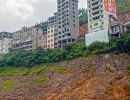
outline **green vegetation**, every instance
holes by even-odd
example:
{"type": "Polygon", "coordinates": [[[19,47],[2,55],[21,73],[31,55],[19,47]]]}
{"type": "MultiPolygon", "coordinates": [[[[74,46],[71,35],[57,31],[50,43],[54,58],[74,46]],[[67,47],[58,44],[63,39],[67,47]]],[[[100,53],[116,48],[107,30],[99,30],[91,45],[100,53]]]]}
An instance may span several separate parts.
{"type": "Polygon", "coordinates": [[[29,88],[27,87],[33,86],[46,84],[49,80],[48,78],[51,74],[52,76],[52,73],[57,73],[61,74],[65,73],[66,69],[63,67],[59,66],[56,64],[50,64],[46,65],[47,64],[43,65],[37,66],[31,68],[25,67],[6,67],[0,68],[0,77],[7,78],[5,77],[10,77],[9,80],[1,80],[2,85],[1,83],[0,86],[0,90],[9,91],[10,91],[18,87],[22,87],[21,86],[25,87],[29,88]],[[14,77],[19,77],[18,79],[14,79],[14,77]],[[24,80],[19,80],[19,79],[23,79],[24,80]]]}
{"type": "Polygon", "coordinates": [[[6,76],[4,75],[8,76],[13,75],[13,76],[16,75],[16,68],[12,67],[8,68],[4,69],[6,68],[0,68],[0,76],[6,76]]]}
{"type": "Polygon", "coordinates": [[[127,91],[130,92],[130,86],[127,86],[127,91]]]}
{"type": "Polygon", "coordinates": [[[59,73],[64,73],[65,72],[65,68],[63,67],[61,67],[56,64],[48,64],[50,65],[37,66],[30,68],[32,67],[28,68],[30,67],[17,67],[19,68],[15,67],[6,67],[0,68],[0,77],[4,77],[11,76],[9,77],[18,76],[26,76],[24,77],[29,76],[33,76],[31,75],[36,76],[45,76],[46,72],[46,70],[47,70],[59,73]]]}
{"type": "Polygon", "coordinates": [[[59,73],[65,73],[65,68],[63,67],[54,67],[55,71],[59,73]]]}
{"type": "Polygon", "coordinates": [[[2,88],[7,91],[9,91],[17,87],[18,87],[18,82],[15,80],[7,80],[2,83],[2,88]]]}
{"type": "Polygon", "coordinates": [[[45,77],[36,77],[34,81],[34,84],[41,85],[47,82],[49,80],[45,77]]]}
{"type": "Polygon", "coordinates": [[[128,69],[128,73],[130,74],[130,66],[128,69]]]}
{"type": "MultiPolygon", "coordinates": [[[[1,68],[6,67],[14,66],[17,67],[31,67],[37,65],[43,64],[56,63],[62,61],[74,59],[79,57],[83,57],[95,54],[104,53],[110,53],[108,52],[117,53],[128,53],[130,50],[130,32],[127,33],[121,36],[121,38],[114,38],[108,43],[96,42],[92,44],[88,47],[87,48],[84,42],[85,41],[82,41],[78,43],[67,46],[62,49],[58,49],[50,50],[52,49],[44,50],[41,48],[36,49],[38,50],[32,51],[19,51],[10,53],[6,55],[1,58],[0,59],[0,64],[1,68]]],[[[23,71],[22,75],[25,76],[29,74],[30,72],[27,70],[23,70],[23,71]]],[[[10,72],[6,72],[10,75],[12,73],[14,73],[15,69],[12,68],[12,69],[8,71],[10,72]]],[[[37,72],[37,74],[39,74],[45,69],[43,68],[44,69],[39,69],[37,72]]],[[[2,69],[0,70],[5,70],[3,69],[2,69]]]]}
{"type": "Polygon", "coordinates": [[[125,12],[130,11],[130,0],[124,0],[124,3],[118,2],[117,3],[117,10],[120,12],[125,12]]]}
{"type": "Polygon", "coordinates": [[[79,15],[80,17],[79,22],[80,26],[84,24],[88,23],[88,18],[87,9],[79,9],[79,15]]]}

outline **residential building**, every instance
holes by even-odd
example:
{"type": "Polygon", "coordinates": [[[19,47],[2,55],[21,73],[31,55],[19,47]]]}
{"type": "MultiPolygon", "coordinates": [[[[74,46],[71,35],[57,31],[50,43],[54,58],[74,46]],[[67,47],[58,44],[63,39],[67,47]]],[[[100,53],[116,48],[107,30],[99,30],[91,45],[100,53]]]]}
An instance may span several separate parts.
{"type": "Polygon", "coordinates": [[[27,28],[28,27],[24,27],[20,30],[13,33],[14,36],[12,44],[12,51],[19,50],[34,50],[38,47],[40,46],[44,48],[45,50],[46,48],[46,43],[47,45],[46,40],[47,40],[46,37],[46,33],[43,33],[43,29],[42,29],[39,27],[34,26],[27,28]]]}
{"type": "Polygon", "coordinates": [[[43,49],[47,49],[47,34],[44,30],[43,32],[43,28],[39,27],[35,27],[37,26],[33,27],[32,26],[32,31],[34,35],[34,49],[39,48],[37,47],[42,47],[43,49]],[[44,32],[45,32],[45,33],[44,34],[44,32]]]}
{"type": "Polygon", "coordinates": [[[117,18],[116,11],[116,1],[114,0],[87,0],[88,8],[88,35],[87,33],[85,37],[86,41],[86,45],[88,45],[96,41],[105,42],[109,42],[110,39],[113,34],[115,35],[115,34],[119,36],[120,30],[118,25],[117,27],[118,23],[116,23],[114,27],[112,23],[115,22],[117,22],[117,18]]]}
{"type": "Polygon", "coordinates": [[[41,22],[41,23],[35,25],[35,27],[37,27],[41,28],[44,34],[47,34],[47,30],[48,22],[46,20],[45,22],[41,22]]]}
{"type": "Polygon", "coordinates": [[[55,13],[54,16],[50,17],[49,16],[48,22],[48,26],[47,31],[48,29],[47,36],[47,48],[52,49],[59,47],[58,46],[58,40],[57,33],[58,35],[57,31],[58,33],[57,28],[57,13],[55,13]]]}
{"type": "Polygon", "coordinates": [[[58,18],[58,47],[61,48],[66,45],[68,45],[72,43],[78,39],[79,33],[79,23],[78,8],[78,0],[57,0],[57,6],[58,12],[57,10],[58,18]]]}
{"type": "Polygon", "coordinates": [[[7,38],[11,38],[9,39],[13,38],[13,33],[7,32],[0,32],[0,39],[7,38]]]}
{"type": "Polygon", "coordinates": [[[0,56],[1,56],[10,52],[11,50],[12,43],[12,39],[8,38],[4,37],[6,38],[1,39],[0,42],[0,56]]]}
{"type": "Polygon", "coordinates": [[[13,38],[14,36],[12,44],[12,51],[18,50],[22,50],[20,49],[25,50],[33,50],[35,48],[33,44],[34,44],[33,39],[34,35],[32,33],[32,28],[30,27],[31,28],[23,27],[22,29],[13,33],[13,38]]]}

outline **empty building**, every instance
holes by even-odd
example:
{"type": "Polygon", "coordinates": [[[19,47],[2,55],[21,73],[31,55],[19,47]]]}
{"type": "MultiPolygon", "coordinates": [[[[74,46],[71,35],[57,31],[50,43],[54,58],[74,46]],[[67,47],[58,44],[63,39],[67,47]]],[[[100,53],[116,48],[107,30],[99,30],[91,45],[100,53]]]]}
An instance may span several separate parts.
{"type": "Polygon", "coordinates": [[[14,36],[12,44],[12,51],[19,50],[34,50],[38,47],[42,47],[42,48],[46,49],[47,45],[46,47],[47,44],[46,39],[47,41],[47,36],[46,38],[47,34],[45,33],[43,33],[43,29],[39,27],[34,26],[27,28],[28,27],[24,27],[20,30],[13,33],[14,36]]]}
{"type": "Polygon", "coordinates": [[[58,12],[57,10],[58,18],[58,47],[60,48],[66,45],[68,45],[72,43],[78,39],[79,33],[79,23],[78,8],[78,0],[57,0],[57,8],[58,12]]]}
{"type": "Polygon", "coordinates": [[[9,39],[13,38],[13,33],[7,32],[0,32],[0,39],[7,38],[11,38],[9,39]]]}
{"type": "Polygon", "coordinates": [[[12,39],[8,38],[4,37],[6,38],[1,39],[0,42],[0,56],[1,56],[10,52],[11,51],[12,43],[12,39]]]}

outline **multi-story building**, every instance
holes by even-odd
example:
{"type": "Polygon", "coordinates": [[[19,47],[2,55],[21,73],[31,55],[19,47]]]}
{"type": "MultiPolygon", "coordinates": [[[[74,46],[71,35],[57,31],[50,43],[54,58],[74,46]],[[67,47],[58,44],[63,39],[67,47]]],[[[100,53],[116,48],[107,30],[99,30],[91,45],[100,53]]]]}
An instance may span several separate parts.
{"type": "Polygon", "coordinates": [[[47,49],[47,34],[44,30],[43,32],[43,28],[38,27],[34,26],[36,27],[32,27],[32,31],[34,35],[34,41],[33,39],[34,43],[34,49],[39,48],[37,47],[42,47],[43,49],[47,49]]]}
{"type": "Polygon", "coordinates": [[[30,27],[31,28],[23,27],[22,29],[13,33],[13,38],[14,36],[12,44],[12,51],[18,50],[22,50],[20,49],[25,50],[33,50],[34,48],[34,47],[33,43],[34,45],[33,41],[33,37],[34,37],[32,33],[32,28],[30,27]]]}
{"type": "Polygon", "coordinates": [[[57,28],[57,13],[55,13],[54,16],[50,17],[49,16],[48,22],[48,26],[47,31],[48,29],[47,36],[47,48],[52,49],[59,47],[58,46],[58,40],[57,33],[58,35],[57,31],[58,33],[57,28]]]}
{"type": "Polygon", "coordinates": [[[66,45],[68,45],[74,42],[74,41],[78,39],[79,33],[79,23],[78,8],[78,0],[57,0],[57,6],[58,12],[57,10],[58,14],[57,12],[58,16],[58,47],[60,48],[66,45]]]}
{"type": "Polygon", "coordinates": [[[34,26],[27,28],[28,27],[23,27],[22,29],[13,33],[14,36],[12,44],[12,51],[19,50],[34,50],[38,47],[40,46],[44,48],[45,50],[46,48],[46,43],[47,45],[46,40],[46,32],[44,35],[43,31],[44,30],[39,27],[34,26]]]}
{"type": "Polygon", "coordinates": [[[116,1],[114,0],[87,0],[88,8],[88,35],[87,33],[85,37],[86,41],[86,45],[88,45],[96,41],[105,42],[109,42],[110,39],[112,35],[119,35],[120,31],[120,26],[117,25],[120,23],[117,23],[116,8],[116,1]]]}
{"type": "Polygon", "coordinates": [[[47,33],[48,22],[46,21],[47,22],[42,22],[38,24],[35,25],[35,27],[38,27],[42,29],[44,34],[48,34],[47,33]]]}
{"type": "Polygon", "coordinates": [[[13,38],[13,33],[7,32],[0,32],[0,39],[7,38],[11,38],[9,39],[13,38]]]}
{"type": "Polygon", "coordinates": [[[6,38],[1,39],[0,42],[0,56],[8,53],[11,51],[12,41],[12,39],[8,38],[4,37],[6,38]]]}

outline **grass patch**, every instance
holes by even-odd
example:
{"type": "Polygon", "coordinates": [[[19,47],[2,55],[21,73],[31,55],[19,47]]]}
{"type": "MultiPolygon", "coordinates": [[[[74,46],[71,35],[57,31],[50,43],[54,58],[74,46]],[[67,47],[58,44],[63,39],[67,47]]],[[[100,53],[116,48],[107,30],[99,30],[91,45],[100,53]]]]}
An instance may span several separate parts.
{"type": "Polygon", "coordinates": [[[26,82],[25,81],[24,86],[29,87],[35,86],[38,85],[43,85],[48,82],[48,78],[45,76],[36,76],[38,77],[33,77],[35,78],[31,81],[26,82]]]}
{"type": "Polygon", "coordinates": [[[12,76],[16,75],[17,69],[18,68],[12,67],[7,67],[9,68],[4,68],[0,70],[0,76],[12,76]]]}
{"type": "Polygon", "coordinates": [[[45,77],[36,77],[34,81],[34,84],[40,85],[44,84],[49,80],[45,77]]]}
{"type": "Polygon", "coordinates": [[[18,86],[18,82],[14,80],[7,80],[2,83],[2,87],[4,90],[9,91],[17,87],[18,86]]]}
{"type": "Polygon", "coordinates": [[[21,70],[21,76],[28,76],[30,72],[30,69],[25,69],[21,70]]]}
{"type": "Polygon", "coordinates": [[[65,68],[63,67],[54,67],[55,71],[59,73],[64,73],[65,72],[65,68]]]}
{"type": "Polygon", "coordinates": [[[130,67],[128,67],[128,72],[130,75],[130,67]]]}
{"type": "Polygon", "coordinates": [[[128,55],[130,55],[130,52],[128,52],[128,55]]]}
{"type": "Polygon", "coordinates": [[[41,68],[37,70],[36,74],[39,75],[43,72],[43,70],[45,69],[41,68]]]}
{"type": "Polygon", "coordinates": [[[127,91],[130,92],[130,85],[128,86],[127,87],[127,91]]]}

